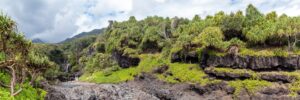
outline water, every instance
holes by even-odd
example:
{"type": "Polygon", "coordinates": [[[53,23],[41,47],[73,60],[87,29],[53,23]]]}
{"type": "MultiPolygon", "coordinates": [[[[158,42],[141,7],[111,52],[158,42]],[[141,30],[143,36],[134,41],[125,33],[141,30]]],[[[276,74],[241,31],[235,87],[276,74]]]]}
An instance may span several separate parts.
{"type": "Polygon", "coordinates": [[[66,73],[70,72],[69,71],[70,64],[68,63],[65,67],[64,72],[66,73]]]}

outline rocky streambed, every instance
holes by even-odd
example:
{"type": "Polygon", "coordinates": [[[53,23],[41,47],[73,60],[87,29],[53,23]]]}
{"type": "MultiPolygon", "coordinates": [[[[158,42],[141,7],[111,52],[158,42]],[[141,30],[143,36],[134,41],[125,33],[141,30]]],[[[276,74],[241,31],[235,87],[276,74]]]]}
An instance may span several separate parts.
{"type": "Polygon", "coordinates": [[[46,85],[48,93],[45,99],[48,100],[299,100],[299,97],[293,97],[289,96],[289,91],[286,85],[282,84],[278,84],[271,87],[266,87],[255,93],[250,93],[243,89],[239,95],[234,95],[235,88],[228,86],[226,82],[222,82],[210,84],[203,86],[191,84],[184,83],[180,84],[169,84],[158,80],[150,74],[142,74],[134,80],[118,84],[102,84],[88,83],[75,81],[65,82],[55,85],[46,85]]]}

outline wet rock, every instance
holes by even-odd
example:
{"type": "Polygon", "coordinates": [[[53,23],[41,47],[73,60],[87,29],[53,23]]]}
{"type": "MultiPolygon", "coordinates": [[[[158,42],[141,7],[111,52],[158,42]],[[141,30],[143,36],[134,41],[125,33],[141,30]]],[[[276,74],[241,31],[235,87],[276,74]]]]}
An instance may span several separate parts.
{"type": "Polygon", "coordinates": [[[64,94],[59,91],[54,90],[50,90],[49,92],[48,90],[47,96],[46,94],[45,100],[67,100],[64,94]]]}
{"type": "Polygon", "coordinates": [[[54,86],[53,89],[55,91],[49,91],[45,99],[48,100],[122,100],[131,100],[135,99],[142,100],[159,100],[156,97],[142,91],[122,85],[108,84],[94,84],[90,83],[74,82],[67,82],[54,86]]]}
{"type": "Polygon", "coordinates": [[[277,82],[290,83],[294,81],[295,79],[296,81],[296,77],[294,76],[287,75],[274,72],[269,72],[265,73],[261,73],[260,76],[261,79],[273,82],[277,82]]]}
{"type": "Polygon", "coordinates": [[[274,85],[271,87],[267,87],[258,92],[259,93],[267,95],[288,95],[290,92],[287,86],[285,85],[274,85]]]}
{"type": "Polygon", "coordinates": [[[127,68],[131,66],[137,66],[139,64],[140,60],[139,58],[130,57],[125,55],[122,55],[124,54],[118,51],[114,51],[112,54],[113,58],[117,60],[115,61],[117,61],[119,66],[123,68],[127,68]]]}
{"type": "Polygon", "coordinates": [[[250,73],[245,72],[241,73],[227,72],[219,72],[215,70],[213,69],[215,68],[205,68],[205,73],[209,74],[211,76],[221,79],[225,80],[240,79],[245,79],[250,78],[252,77],[250,73]]]}
{"type": "Polygon", "coordinates": [[[220,82],[216,83],[208,84],[204,86],[192,85],[190,86],[190,90],[196,91],[197,93],[201,95],[205,94],[209,94],[214,91],[220,90],[226,92],[228,94],[234,94],[232,93],[236,90],[235,89],[229,86],[224,82],[220,82]]]}
{"type": "Polygon", "coordinates": [[[159,67],[154,69],[152,72],[154,73],[161,74],[168,70],[169,68],[169,66],[167,65],[163,65],[159,67]]]}
{"type": "Polygon", "coordinates": [[[264,88],[258,92],[253,95],[252,98],[252,99],[257,100],[299,100],[293,97],[289,96],[290,91],[289,91],[287,86],[282,84],[274,84],[273,86],[264,88]]]}

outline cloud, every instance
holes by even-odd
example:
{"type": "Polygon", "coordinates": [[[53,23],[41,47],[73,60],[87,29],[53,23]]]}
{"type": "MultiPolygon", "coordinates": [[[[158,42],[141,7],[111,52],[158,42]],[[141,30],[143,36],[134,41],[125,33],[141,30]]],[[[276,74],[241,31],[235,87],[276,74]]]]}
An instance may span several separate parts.
{"type": "Polygon", "coordinates": [[[212,15],[218,11],[222,10],[228,13],[239,10],[244,11],[248,4],[252,3],[254,5],[261,11],[265,13],[273,11],[277,11],[280,14],[285,13],[291,16],[298,16],[300,13],[300,1],[296,0],[275,0],[277,1],[269,0],[12,0],[0,0],[0,9],[2,10],[14,19],[18,24],[19,30],[25,33],[26,37],[31,38],[40,38],[49,42],[58,42],[84,31],[89,31],[96,28],[106,27],[108,24],[107,20],[115,20],[120,21],[127,20],[131,16],[136,16],[137,19],[142,19],[148,16],[156,15],[166,17],[172,17],[176,16],[188,18],[192,18],[196,13],[202,17],[208,15],[212,15]]]}

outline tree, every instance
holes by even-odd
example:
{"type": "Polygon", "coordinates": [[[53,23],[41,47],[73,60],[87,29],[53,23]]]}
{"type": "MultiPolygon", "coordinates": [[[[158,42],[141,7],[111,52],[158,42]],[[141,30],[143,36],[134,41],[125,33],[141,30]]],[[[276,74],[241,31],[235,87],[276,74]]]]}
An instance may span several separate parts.
{"type": "Polygon", "coordinates": [[[15,96],[16,95],[22,91],[22,88],[18,89],[20,90],[15,91],[15,86],[17,82],[23,83],[25,81],[24,74],[26,73],[25,71],[29,68],[26,66],[26,62],[27,56],[31,43],[25,40],[23,35],[17,33],[16,23],[7,16],[2,14],[0,16],[0,40],[1,44],[0,45],[1,49],[0,50],[3,51],[3,52],[5,56],[4,62],[1,62],[0,66],[2,66],[0,68],[4,67],[10,70],[11,76],[10,84],[10,88],[11,96],[15,96]]]}
{"type": "Polygon", "coordinates": [[[201,20],[201,19],[199,15],[195,15],[192,20],[192,22],[196,22],[201,20]]]}
{"type": "Polygon", "coordinates": [[[251,4],[249,4],[246,10],[246,19],[245,24],[246,28],[248,26],[252,27],[250,26],[254,26],[260,23],[263,17],[263,14],[257,10],[258,9],[251,4]]]}
{"type": "Polygon", "coordinates": [[[137,22],[136,18],[134,16],[130,16],[129,20],[127,20],[131,23],[133,23],[137,22]]]}
{"type": "Polygon", "coordinates": [[[147,28],[144,35],[143,36],[140,46],[140,47],[143,51],[148,50],[158,50],[162,47],[159,46],[159,42],[163,40],[162,39],[158,32],[158,28],[153,26],[148,28],[147,28]]]}
{"type": "Polygon", "coordinates": [[[234,14],[235,13],[232,13],[228,16],[225,17],[221,25],[222,31],[223,31],[226,38],[230,39],[234,37],[242,37],[241,34],[242,36],[242,32],[244,20],[245,19],[241,11],[238,11],[238,12],[234,14]]]}
{"type": "Polygon", "coordinates": [[[277,16],[278,17],[276,12],[274,11],[271,12],[267,14],[266,15],[266,19],[271,21],[275,21],[274,22],[277,20],[277,16]]]}
{"type": "Polygon", "coordinates": [[[201,47],[213,47],[220,50],[225,50],[227,47],[223,41],[224,37],[224,36],[220,28],[218,27],[208,27],[206,28],[199,34],[197,38],[194,39],[194,43],[199,43],[203,46],[201,47]]]}
{"type": "Polygon", "coordinates": [[[223,21],[226,16],[224,12],[223,11],[219,11],[221,12],[216,13],[214,17],[213,18],[214,26],[220,26],[221,25],[223,21]]]}

